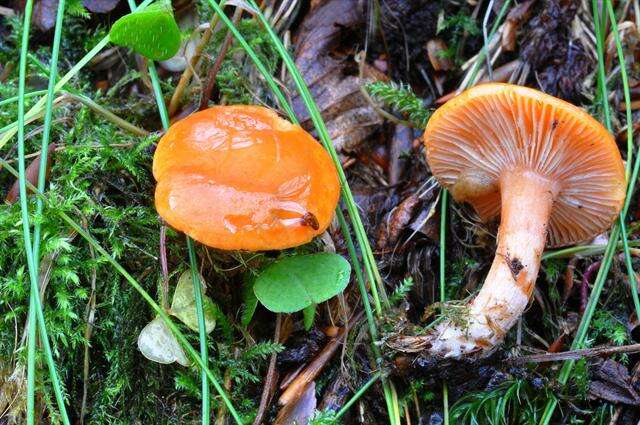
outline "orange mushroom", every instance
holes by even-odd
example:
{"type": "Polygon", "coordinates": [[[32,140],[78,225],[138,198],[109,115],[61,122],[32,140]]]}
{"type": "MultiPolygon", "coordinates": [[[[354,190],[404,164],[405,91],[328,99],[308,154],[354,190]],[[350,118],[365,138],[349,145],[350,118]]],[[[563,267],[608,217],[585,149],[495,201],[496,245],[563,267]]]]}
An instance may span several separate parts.
{"type": "Polygon", "coordinates": [[[282,249],[303,244],[320,234],[329,226],[338,202],[340,188],[336,169],[330,157],[317,141],[301,128],[281,118],[272,110],[257,106],[217,106],[193,114],[171,126],[158,145],[153,160],[153,174],[158,183],[155,194],[156,210],[168,224],[206,245],[225,250],[259,250],[282,249]]]}
{"type": "Polygon", "coordinates": [[[444,188],[449,189],[455,201],[470,203],[484,221],[501,216],[495,258],[482,288],[468,306],[466,325],[445,320],[428,336],[428,345],[431,353],[447,357],[457,357],[467,354],[486,354],[500,342],[525,309],[534,288],[544,247],[566,245],[588,240],[608,228],[618,215],[624,200],[626,185],[623,164],[613,137],[604,127],[580,108],[533,89],[506,84],[492,83],[475,87],[450,100],[433,114],[424,133],[427,159],[433,174],[444,188]]]}

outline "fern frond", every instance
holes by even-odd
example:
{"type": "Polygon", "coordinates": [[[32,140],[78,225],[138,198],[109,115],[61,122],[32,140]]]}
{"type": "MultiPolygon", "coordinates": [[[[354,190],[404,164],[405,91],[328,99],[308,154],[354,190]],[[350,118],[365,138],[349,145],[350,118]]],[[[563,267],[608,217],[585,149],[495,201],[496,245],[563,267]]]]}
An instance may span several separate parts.
{"type": "Polygon", "coordinates": [[[410,122],[412,126],[419,129],[423,129],[431,115],[430,111],[424,107],[424,101],[415,94],[410,86],[391,82],[384,82],[378,81],[366,85],[365,88],[373,98],[381,102],[388,108],[404,117],[410,122]]]}
{"type": "Polygon", "coordinates": [[[403,282],[398,285],[395,289],[393,293],[389,298],[389,300],[392,305],[396,305],[405,299],[412,288],[414,284],[413,278],[409,277],[403,280],[403,282]]]}

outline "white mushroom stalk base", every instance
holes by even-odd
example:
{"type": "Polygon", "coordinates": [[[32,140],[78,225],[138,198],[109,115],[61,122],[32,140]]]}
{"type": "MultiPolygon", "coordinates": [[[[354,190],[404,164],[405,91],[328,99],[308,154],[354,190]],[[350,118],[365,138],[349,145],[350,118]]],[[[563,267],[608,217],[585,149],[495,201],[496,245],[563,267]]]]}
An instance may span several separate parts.
{"type": "Polygon", "coordinates": [[[474,354],[482,356],[488,354],[504,337],[507,332],[516,322],[527,306],[535,284],[539,269],[541,257],[547,237],[547,225],[558,188],[549,180],[531,171],[516,170],[503,173],[500,179],[501,201],[501,221],[498,233],[497,250],[491,268],[481,289],[474,300],[468,306],[468,312],[454,322],[450,319],[438,324],[424,342],[428,352],[443,357],[454,358],[474,354]]]}

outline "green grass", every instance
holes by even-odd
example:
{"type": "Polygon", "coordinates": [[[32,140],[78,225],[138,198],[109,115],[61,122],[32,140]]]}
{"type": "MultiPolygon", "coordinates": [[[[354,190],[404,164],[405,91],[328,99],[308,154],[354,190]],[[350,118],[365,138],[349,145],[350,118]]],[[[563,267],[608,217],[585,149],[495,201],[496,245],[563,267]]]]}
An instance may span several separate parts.
{"type": "MultiPolygon", "coordinates": [[[[593,317],[617,248],[618,238],[622,236],[622,242],[626,257],[625,262],[630,273],[630,282],[635,282],[635,274],[632,269],[625,229],[625,220],[634,190],[640,168],[640,163],[637,153],[635,162],[632,169],[630,160],[627,164],[627,174],[629,178],[626,198],[618,220],[610,232],[609,241],[599,270],[594,282],[585,312],[582,317],[570,349],[577,349],[582,348],[586,340],[590,324],[593,317]]],[[[602,31],[597,0],[593,0],[592,9],[594,16],[594,22],[598,63],[598,85],[605,124],[611,132],[611,113],[608,101],[608,95],[604,65],[604,35],[602,31]]],[[[558,377],[559,384],[565,385],[571,376],[575,361],[566,361],[563,365],[558,377]]],[[[558,403],[557,397],[548,402],[543,416],[539,423],[546,425],[550,423],[558,403]]],[[[626,68],[619,37],[615,37],[618,59],[622,69],[626,68]]],[[[615,18],[610,0],[605,0],[605,5],[610,17],[613,22],[612,27],[616,29],[615,18]]],[[[625,96],[627,98],[629,92],[628,81],[626,77],[626,71],[622,71],[625,96]]],[[[631,137],[627,136],[628,152],[632,151],[633,142],[631,137]]],[[[631,290],[635,305],[638,309],[637,296],[637,290],[631,290]]],[[[627,101],[627,108],[631,105],[627,101]]]]}
{"type": "MultiPolygon", "coordinates": [[[[43,105],[47,103],[47,99],[52,99],[52,93],[61,89],[64,85],[68,83],[70,79],[81,71],[83,66],[99,52],[108,42],[108,38],[103,38],[94,49],[93,49],[60,80],[49,92],[47,97],[41,99],[31,108],[30,113],[34,114],[39,112],[43,105]]],[[[129,283],[133,285],[136,290],[143,290],[141,286],[136,282],[130,274],[129,276],[121,265],[116,266],[117,262],[100,247],[94,239],[86,232],[79,232],[79,234],[89,240],[96,251],[112,259],[111,264],[126,278],[129,283]]],[[[150,66],[150,73],[153,82],[162,122],[166,128],[168,121],[166,113],[164,110],[164,105],[161,101],[162,97],[160,91],[157,76],[154,72],[154,68],[150,66]]],[[[367,265],[367,272],[371,280],[377,280],[380,285],[381,281],[377,269],[371,270],[375,265],[370,247],[362,250],[367,253],[366,261],[367,265]]],[[[22,126],[17,125],[7,129],[0,140],[1,145],[5,143],[13,136],[13,132],[17,129],[20,134],[22,126]]],[[[77,231],[82,228],[64,212],[60,212],[64,221],[77,231]]],[[[275,93],[279,99],[283,108],[292,113],[291,107],[286,102],[285,96],[281,92],[277,91],[275,93]]],[[[264,67],[263,68],[258,62],[257,67],[266,75],[275,88],[277,86],[264,67]]],[[[365,237],[362,225],[358,217],[355,222],[360,231],[359,235],[361,240],[365,237]]],[[[355,248],[351,242],[352,259],[357,258],[355,255],[355,248]]],[[[355,212],[355,204],[351,197],[351,212],[355,212]]],[[[381,308],[378,301],[376,305],[378,313],[381,314],[381,308]]],[[[24,101],[24,96],[18,96],[18,101],[24,101]]],[[[152,300],[143,294],[143,298],[147,301],[152,301],[152,300]]],[[[40,196],[36,198],[42,203],[43,196],[40,196]]],[[[357,273],[361,282],[363,282],[362,275],[357,273]]],[[[185,343],[182,338],[178,337],[181,343],[185,343]]],[[[206,375],[213,380],[210,372],[206,375]]],[[[166,319],[162,314],[158,314],[164,319],[166,319]]],[[[145,2],[141,7],[149,3],[145,2]]],[[[26,44],[23,45],[26,52],[26,44]]],[[[20,179],[24,184],[24,178],[20,179]]],[[[158,307],[151,303],[152,307],[158,307]]],[[[233,408],[231,407],[231,411],[233,415],[233,408]]],[[[349,244],[350,237],[347,240],[349,244]]],[[[43,193],[40,189],[39,193],[43,193]]],[[[375,296],[377,302],[378,297],[375,296]]],[[[341,221],[346,224],[344,220],[341,221]]],[[[199,366],[206,366],[202,364],[199,366]]],[[[203,369],[207,371],[206,367],[203,369]]],[[[190,354],[192,353],[187,349],[190,354]]],[[[372,325],[375,327],[375,323],[372,325]]]]}
{"type": "MultiPolygon", "coordinates": [[[[104,260],[112,266],[139,294],[153,310],[167,325],[185,351],[188,356],[200,369],[204,370],[210,382],[214,386],[232,414],[233,415],[235,410],[224,390],[220,385],[217,379],[212,372],[205,364],[196,350],[192,347],[184,333],[180,329],[171,319],[167,313],[159,306],[151,296],[143,287],[112,255],[107,252],[93,236],[66,213],[63,209],[53,208],[52,210],[72,229],[86,241],[100,256],[104,260]]],[[[47,203],[53,202],[44,196],[34,185],[27,184],[30,190],[47,203]]],[[[8,163],[4,159],[0,159],[0,164],[12,174],[19,177],[19,173],[8,163]]],[[[243,423],[236,412],[236,422],[240,424],[243,423]]]]}
{"type": "MultiPolygon", "coordinates": [[[[337,168],[342,189],[343,199],[347,207],[360,249],[363,253],[363,257],[366,273],[370,282],[376,282],[385,299],[384,289],[370,246],[342,168],[324,123],[306,85],[285,48],[260,12],[257,6],[253,3],[254,11],[263,25],[281,57],[292,76],[309,112],[315,127],[323,144],[331,156],[337,168]]],[[[222,11],[221,7],[213,0],[208,2],[243,48],[263,77],[292,122],[297,123],[298,121],[286,98],[260,59],[235,26],[222,11]]],[[[368,299],[368,292],[362,275],[360,271],[360,266],[346,221],[339,207],[336,212],[349,252],[353,264],[368,320],[372,341],[376,342],[378,334],[368,299]]],[[[397,405],[393,402],[390,389],[384,378],[383,385],[389,415],[392,425],[399,416],[397,405]]],[[[382,305],[376,287],[371,287],[377,316],[382,317],[382,305]]],[[[377,358],[381,357],[379,348],[374,343],[372,347],[377,358]]]]}
{"type": "MultiPolygon", "coordinates": [[[[208,369],[208,357],[207,340],[201,290],[201,286],[193,242],[187,235],[187,247],[191,269],[196,305],[196,312],[198,319],[200,354],[203,367],[201,371],[201,387],[202,411],[201,424],[206,425],[210,424],[210,395],[208,378],[205,370],[208,369]]],[[[147,60],[147,68],[150,77],[159,115],[164,131],[168,130],[170,125],[168,112],[155,65],[152,60],[147,60]]],[[[236,422],[241,423],[239,416],[229,400],[227,407],[236,422]]],[[[131,11],[134,12],[137,8],[134,0],[127,0],[131,11]]],[[[216,387],[218,390],[219,384],[216,387]]]]}
{"type": "Polygon", "coordinates": [[[553,393],[545,388],[541,389],[533,387],[526,379],[515,378],[507,380],[491,390],[472,393],[464,396],[452,407],[452,416],[457,423],[502,425],[511,424],[533,425],[537,423],[544,410],[544,404],[549,398],[554,399],[553,393]]]}
{"type": "MultiPolygon", "coordinates": [[[[44,132],[41,146],[46,147],[51,136],[54,94],[70,88],[71,78],[81,74],[85,65],[108,44],[108,38],[104,38],[57,82],[55,57],[57,53],[55,40],[49,76],[49,87],[45,95],[26,112],[26,100],[42,95],[44,91],[25,93],[24,78],[27,67],[27,59],[21,60],[21,89],[18,94],[0,103],[8,106],[17,101],[18,121],[3,128],[4,133],[0,135],[0,146],[5,145],[17,132],[19,157],[17,174],[20,178],[22,198],[19,211],[15,208],[6,213],[7,222],[22,222],[24,252],[27,256],[28,274],[32,304],[29,312],[30,322],[35,330],[36,320],[43,340],[44,358],[49,368],[50,380],[58,406],[60,421],[67,423],[64,401],[65,388],[60,384],[53,361],[54,354],[48,346],[45,324],[51,329],[52,341],[60,342],[67,338],[76,343],[82,339],[77,329],[67,333],[68,324],[59,326],[51,319],[53,312],[42,312],[39,300],[34,291],[38,278],[38,264],[41,250],[44,257],[53,252],[49,245],[54,242],[51,232],[57,221],[61,220],[88,243],[98,256],[95,263],[80,265],[80,259],[88,255],[86,249],[66,255],[70,257],[79,270],[107,263],[133,288],[129,296],[149,305],[168,325],[201,373],[200,390],[188,372],[183,371],[177,374],[180,378],[180,385],[193,396],[202,398],[202,422],[206,423],[211,407],[208,393],[209,383],[213,385],[237,423],[241,423],[244,419],[231,402],[230,397],[221,387],[218,378],[222,373],[221,363],[207,352],[207,336],[201,332],[199,336],[200,348],[199,354],[192,346],[196,337],[184,333],[184,329],[174,324],[153,299],[149,293],[149,288],[153,286],[153,280],[135,278],[126,269],[134,270],[130,264],[125,265],[121,255],[131,248],[121,244],[129,243],[125,234],[116,230],[117,225],[111,223],[103,228],[95,227],[91,230],[82,221],[96,216],[107,217],[111,214],[120,214],[91,203],[91,197],[78,195],[79,187],[68,188],[52,187],[45,193],[44,172],[37,188],[33,188],[37,195],[31,205],[26,198],[27,184],[24,179],[25,132],[24,127],[25,118],[38,114],[44,115],[44,132]],[[32,241],[27,233],[31,222],[34,226],[34,235],[32,241]],[[35,215],[28,215],[29,208],[35,209],[35,215]],[[15,212],[20,212],[20,217],[16,218],[15,212]]],[[[375,259],[356,206],[323,121],[307,87],[287,51],[262,14],[257,11],[255,19],[261,22],[265,30],[263,42],[267,40],[289,71],[308,109],[321,140],[338,166],[343,187],[343,200],[347,208],[350,223],[338,208],[337,215],[356,274],[356,281],[361,294],[372,342],[378,339],[377,320],[383,317],[388,306],[403,294],[394,294],[388,298],[375,259]],[[349,223],[353,228],[356,242],[352,238],[349,223]],[[358,249],[362,254],[361,260],[357,254],[358,249]],[[367,290],[367,281],[373,284],[367,290]]],[[[589,328],[599,316],[596,307],[613,257],[619,246],[625,251],[625,263],[628,273],[634,279],[629,247],[636,244],[628,242],[624,219],[629,207],[629,195],[617,226],[611,231],[611,240],[604,253],[603,265],[596,279],[587,311],[580,325],[574,346],[579,347],[586,338],[589,328]],[[623,237],[619,244],[618,237],[623,237]]],[[[236,49],[245,51],[271,90],[277,104],[287,113],[293,122],[297,121],[287,97],[272,76],[274,68],[245,36],[249,20],[244,20],[235,27],[222,13],[221,18],[230,28],[239,45],[236,49]]],[[[375,373],[353,396],[333,418],[340,417],[372,386],[380,380],[383,387],[391,424],[399,423],[400,413],[395,391],[389,379],[383,373],[375,373]]],[[[441,203],[440,273],[439,282],[441,302],[446,300],[446,240],[447,196],[443,193],[441,203]]],[[[485,394],[484,399],[495,409],[504,413],[512,406],[513,397],[503,394],[513,394],[516,383],[501,389],[501,394],[485,394]]],[[[149,63],[149,72],[160,118],[164,128],[168,128],[168,118],[164,104],[161,86],[153,63],[149,63]]],[[[227,62],[229,67],[220,78],[228,83],[228,94],[239,93],[236,100],[246,99],[241,91],[242,83],[237,77],[242,68],[234,69],[232,62],[227,62]]],[[[629,191],[630,195],[638,175],[639,162],[632,163],[633,154],[632,131],[629,125],[627,135],[627,176],[630,182],[629,191]]],[[[610,129],[610,111],[607,102],[607,89],[605,84],[603,63],[601,59],[598,76],[600,94],[605,121],[610,129]]],[[[35,377],[37,355],[34,344],[30,349],[28,358],[32,372],[28,387],[28,399],[32,399],[39,384],[35,377]]],[[[73,306],[67,305],[64,310],[66,314],[86,301],[87,295],[81,293],[70,295],[66,302],[62,294],[71,289],[71,284],[66,289],[57,291],[58,302],[64,304],[70,299],[73,306]]],[[[62,288],[60,281],[66,279],[73,282],[75,269],[57,265],[52,283],[62,288]]],[[[135,157],[138,162],[121,159],[118,166],[126,166],[133,173],[140,173],[135,169],[150,157],[140,154],[135,157]]],[[[549,397],[550,401],[544,412],[542,423],[549,423],[558,402],[554,397],[549,397]]],[[[473,84],[480,68],[483,64],[483,50],[471,71],[469,84],[473,84]]],[[[566,383],[571,375],[572,362],[567,362],[558,378],[561,383],[566,383]]],[[[509,7],[509,0],[503,6],[492,28],[491,39],[509,7]]],[[[193,271],[197,270],[195,251],[191,240],[186,245],[193,271]]],[[[625,98],[629,106],[628,77],[623,65],[621,75],[625,98]]],[[[573,253],[588,249],[580,247],[546,254],[547,258],[573,253]]],[[[73,155],[88,160],[78,151],[70,150],[66,158],[67,165],[74,166],[73,155]]],[[[605,5],[613,26],[613,31],[617,35],[613,8],[609,0],[605,5]]],[[[379,347],[373,343],[372,349],[376,357],[374,366],[380,366],[382,361],[379,347]]],[[[615,37],[619,62],[624,63],[620,39],[615,37]]],[[[635,310],[640,312],[640,302],[636,291],[632,291],[635,310]]],[[[63,319],[75,326],[82,324],[82,320],[76,317],[63,319]]],[[[157,226],[152,216],[145,216],[146,226],[157,226]]],[[[78,249],[59,242],[59,251],[78,249]]],[[[596,27],[601,57],[603,35],[596,27]]],[[[217,13],[221,13],[219,5],[211,0],[211,6],[217,13]]],[[[33,417],[34,403],[30,401],[28,418],[33,417]]],[[[6,161],[0,160],[7,170],[15,172],[6,161]]],[[[113,375],[109,377],[116,387],[119,378],[113,375]]],[[[27,43],[23,42],[21,46],[26,59],[27,43]]],[[[467,401],[477,407],[480,398],[467,401]]],[[[415,116],[415,121],[424,123],[425,117],[415,116]]],[[[451,412],[453,420],[457,419],[455,406],[451,412]]],[[[77,181],[69,176],[66,180],[75,185],[77,181]]],[[[23,41],[28,39],[28,31],[22,33],[23,41]]],[[[133,211],[122,211],[122,219],[133,211]]],[[[631,122],[629,108],[627,108],[627,122],[631,122]]],[[[119,131],[110,124],[105,124],[114,132],[119,131]]],[[[200,295],[200,285],[196,285],[196,295],[200,295]]],[[[64,366],[74,360],[64,359],[64,366]]],[[[65,234],[57,229],[56,237],[65,234]]],[[[146,240],[140,247],[144,249],[148,245],[146,240]]],[[[35,342],[35,333],[28,343],[35,342]]],[[[203,319],[200,302],[199,317],[203,319]]],[[[43,388],[46,403],[47,395],[47,390],[43,388]]],[[[269,347],[267,351],[271,352],[277,347],[269,347]]],[[[482,412],[484,407],[480,406],[476,412],[482,412]]],[[[46,165],[46,157],[39,166],[46,165]]],[[[450,411],[445,405],[445,416],[450,411]]],[[[246,408],[241,407],[240,412],[247,412],[246,408]]],[[[61,178],[57,183],[64,183],[65,179],[61,178]]],[[[148,258],[149,265],[156,262],[148,258]]],[[[109,328],[97,332],[110,332],[109,328]]],[[[20,291],[16,284],[13,290],[20,291]]],[[[156,241],[150,240],[148,247],[156,241]]],[[[235,389],[231,396],[238,394],[235,389]]],[[[443,393],[448,393],[445,385],[443,393]]],[[[61,371],[63,365],[57,364],[61,371]]],[[[153,398],[148,394],[150,403],[153,398]]],[[[140,7],[150,3],[146,1],[140,7]]],[[[6,289],[10,283],[4,283],[6,289]]],[[[536,413],[540,406],[536,404],[536,413]]]]}
{"type": "MultiPolygon", "coordinates": [[[[46,118],[50,123],[46,125],[50,125],[51,115],[51,102],[52,98],[51,93],[55,90],[63,86],[63,82],[60,82],[54,86],[55,78],[55,72],[51,72],[50,77],[51,84],[49,90],[49,95],[46,99],[50,102],[43,102],[49,105],[44,107],[48,110],[45,114],[46,118]]],[[[18,108],[22,113],[19,114],[18,124],[16,127],[21,142],[24,137],[24,132],[22,123],[24,122],[24,99],[27,97],[18,95],[16,99],[18,102],[18,108]]],[[[56,212],[62,215],[64,220],[74,228],[80,228],[80,226],[63,211],[58,208],[56,212]]],[[[20,151],[19,165],[23,174],[24,174],[24,147],[20,151]]],[[[29,384],[30,396],[35,392],[35,375],[30,380],[29,384]]],[[[28,419],[33,422],[33,405],[32,401],[29,405],[28,419]]],[[[74,72],[78,72],[82,69],[76,65],[66,76],[67,81],[74,72]]],[[[230,404],[229,404],[228,408],[232,415],[236,417],[237,422],[241,423],[236,412],[230,404]]],[[[69,423],[66,419],[66,414],[64,411],[64,404],[60,404],[61,408],[61,415],[65,423],[69,423]]],[[[161,117],[164,124],[168,126],[168,121],[166,113],[162,114],[161,112],[161,117]]],[[[27,210],[24,206],[26,202],[26,196],[21,197],[24,201],[22,204],[23,217],[27,216],[23,213],[27,210]]],[[[18,174],[19,180],[22,186],[25,187],[25,180],[23,175],[21,177],[19,172],[18,174]]],[[[22,72],[21,75],[22,93],[24,93],[24,76],[25,72],[22,72]]],[[[42,205],[44,197],[40,196],[36,198],[38,204],[42,205]]],[[[206,376],[210,379],[215,380],[210,371],[207,371],[206,376]]],[[[24,53],[26,52],[27,44],[23,42],[21,45],[24,53]]],[[[23,219],[22,222],[28,230],[28,221],[23,219]]],[[[222,391],[222,399],[228,402],[228,399],[222,391]]],[[[35,353],[29,358],[34,360],[32,360],[35,367],[35,353]]],[[[59,389],[59,385],[56,388],[56,396],[60,395],[59,389]]],[[[25,246],[29,246],[30,244],[25,236],[25,246]]],[[[9,134],[2,135],[7,139],[12,136],[9,134]]],[[[52,375],[52,381],[57,382],[55,375],[52,375]]],[[[214,386],[217,386],[218,391],[222,388],[214,382],[214,386]]],[[[23,61],[23,69],[26,69],[26,61],[23,61]]],[[[32,282],[37,281],[32,274],[31,279],[32,282]]],[[[5,164],[7,169],[13,170],[8,164],[5,164]]],[[[51,367],[52,373],[55,371],[55,365],[51,367]]],[[[97,53],[96,48],[90,53],[92,54],[97,53]]],[[[42,100],[35,104],[39,105],[43,103],[42,100]]],[[[22,147],[25,143],[20,143],[18,147],[22,147]]],[[[27,255],[29,255],[30,250],[26,248],[27,255]]],[[[159,89],[159,84],[154,85],[154,87],[159,89]]],[[[106,251],[98,249],[99,252],[105,253],[106,251]]],[[[37,297],[32,297],[38,302],[39,298],[37,297]]],[[[84,61],[88,61],[87,57],[85,57],[84,61]]],[[[36,324],[33,319],[31,323],[36,324]]],[[[51,353],[48,350],[49,358],[51,353]]],[[[30,267],[30,272],[34,268],[30,267]]],[[[156,83],[157,83],[157,76],[155,79],[156,83]]],[[[28,24],[24,27],[28,28],[28,24]]],[[[97,243],[94,239],[93,243],[97,243]]],[[[202,361],[206,363],[206,359],[202,361]]],[[[23,194],[26,192],[24,189],[23,194]]],[[[44,326],[42,333],[45,329],[44,326]]],[[[27,32],[22,34],[28,34],[27,32]]],[[[22,57],[26,57],[24,54],[22,57]]],[[[39,193],[42,193],[40,189],[39,193]]],[[[34,309],[30,310],[34,312],[34,309]]],[[[207,399],[207,405],[208,403],[208,397],[207,399]]],[[[180,342],[185,342],[185,340],[180,342]]]]}
{"type": "MultiPolygon", "coordinates": [[[[36,360],[36,340],[39,326],[40,338],[43,346],[60,415],[64,424],[69,424],[60,382],[52,354],[39,295],[39,274],[40,236],[41,226],[36,221],[32,243],[26,187],[25,144],[25,86],[27,63],[27,55],[29,40],[29,31],[33,6],[33,0],[27,0],[24,13],[24,22],[21,42],[18,85],[18,157],[19,179],[20,205],[23,237],[30,282],[27,352],[27,378],[26,413],[27,425],[35,424],[36,360]]],[[[46,103],[45,120],[45,126],[42,143],[43,147],[39,168],[40,174],[38,185],[44,188],[45,170],[47,161],[46,154],[50,132],[52,112],[52,100],[46,103]]],[[[64,9],[64,0],[60,2],[56,19],[56,27],[52,55],[52,69],[57,62],[64,9]]],[[[50,98],[56,75],[53,71],[49,78],[48,91],[50,98]]],[[[40,214],[42,210],[42,202],[38,202],[36,206],[36,214],[40,214]]]]}

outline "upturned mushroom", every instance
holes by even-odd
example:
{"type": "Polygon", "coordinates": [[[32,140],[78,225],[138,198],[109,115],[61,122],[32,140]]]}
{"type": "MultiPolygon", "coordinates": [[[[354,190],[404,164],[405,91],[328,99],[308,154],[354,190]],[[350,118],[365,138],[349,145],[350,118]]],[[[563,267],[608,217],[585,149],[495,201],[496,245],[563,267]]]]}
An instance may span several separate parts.
{"type": "Polygon", "coordinates": [[[477,295],[469,304],[463,323],[444,320],[423,341],[423,345],[431,354],[453,358],[468,355],[486,355],[499,343],[521,315],[527,306],[535,284],[544,246],[556,247],[586,241],[606,230],[616,218],[624,201],[626,185],[623,164],[614,139],[604,127],[580,108],[536,90],[507,84],[492,83],[478,86],[468,90],[446,103],[433,114],[424,133],[427,160],[433,174],[444,188],[448,189],[456,201],[471,204],[484,222],[500,216],[496,254],[483,286],[477,295]]]}
{"type": "Polygon", "coordinates": [[[340,187],[336,169],[329,156],[316,140],[300,127],[281,118],[272,110],[257,106],[217,106],[195,113],[171,126],[158,145],[153,160],[153,174],[158,183],[155,194],[156,210],[169,225],[208,246],[225,250],[260,250],[283,249],[303,244],[325,231],[332,219],[339,197],[340,187]]]}

